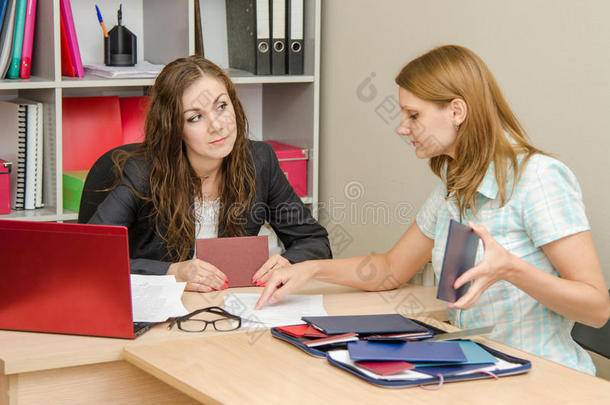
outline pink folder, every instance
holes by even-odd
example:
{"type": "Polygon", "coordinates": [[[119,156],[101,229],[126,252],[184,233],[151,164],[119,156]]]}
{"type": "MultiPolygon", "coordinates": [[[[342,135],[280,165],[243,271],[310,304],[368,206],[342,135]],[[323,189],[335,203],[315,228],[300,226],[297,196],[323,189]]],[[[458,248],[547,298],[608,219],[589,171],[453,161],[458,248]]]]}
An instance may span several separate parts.
{"type": "Polygon", "coordinates": [[[252,286],[252,278],[255,272],[269,259],[268,240],[267,236],[248,236],[246,237],[235,237],[200,239],[196,239],[196,254],[198,258],[214,265],[229,278],[228,287],[241,287],[252,286]]]}
{"type": "Polygon", "coordinates": [[[78,42],[73,19],[70,0],[60,0],[61,19],[63,17],[70,56],[74,67],[75,77],[84,77],[84,72],[78,42]]]}
{"type": "Polygon", "coordinates": [[[24,32],[22,48],[20,69],[19,76],[23,79],[30,79],[31,62],[34,34],[37,0],[27,0],[26,9],[24,32]]]}

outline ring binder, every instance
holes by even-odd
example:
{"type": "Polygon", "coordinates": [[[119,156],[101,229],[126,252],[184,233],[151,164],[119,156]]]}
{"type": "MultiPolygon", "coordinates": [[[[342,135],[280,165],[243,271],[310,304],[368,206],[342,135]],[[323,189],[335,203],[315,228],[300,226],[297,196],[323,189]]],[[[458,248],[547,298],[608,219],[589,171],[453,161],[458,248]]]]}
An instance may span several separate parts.
{"type": "Polygon", "coordinates": [[[272,40],[271,73],[274,75],[282,75],[286,74],[286,0],[272,0],[272,9],[271,13],[272,27],[272,40]]]}
{"type": "Polygon", "coordinates": [[[293,75],[304,75],[304,9],[303,0],[288,0],[288,10],[287,14],[288,18],[288,47],[287,51],[288,63],[288,74],[293,75]]]}
{"type": "Polygon", "coordinates": [[[269,10],[269,0],[251,0],[247,1],[237,0],[226,0],[227,33],[228,41],[229,65],[234,68],[245,70],[258,75],[271,75],[270,17],[269,10]]]}

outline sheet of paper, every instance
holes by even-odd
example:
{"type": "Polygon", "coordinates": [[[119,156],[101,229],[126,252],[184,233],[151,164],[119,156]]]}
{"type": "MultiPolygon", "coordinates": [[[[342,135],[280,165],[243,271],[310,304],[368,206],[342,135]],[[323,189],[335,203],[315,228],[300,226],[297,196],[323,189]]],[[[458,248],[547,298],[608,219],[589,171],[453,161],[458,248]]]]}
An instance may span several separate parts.
{"type": "Polygon", "coordinates": [[[182,303],[181,298],[187,283],[176,281],[174,276],[156,276],[131,274],[131,281],[132,307],[134,322],[163,322],[172,317],[185,316],[188,312],[182,303]]]}
{"type": "Polygon", "coordinates": [[[164,66],[165,65],[160,65],[152,64],[146,61],[143,61],[133,66],[108,66],[101,64],[84,65],[85,73],[107,78],[152,78],[157,76],[164,66]]]}
{"type": "Polygon", "coordinates": [[[261,310],[255,310],[254,307],[261,294],[230,294],[224,297],[224,307],[228,312],[242,317],[242,327],[270,327],[304,323],[301,319],[302,316],[326,316],[327,313],[323,306],[323,302],[322,295],[289,295],[273,305],[266,304],[261,310]]]}

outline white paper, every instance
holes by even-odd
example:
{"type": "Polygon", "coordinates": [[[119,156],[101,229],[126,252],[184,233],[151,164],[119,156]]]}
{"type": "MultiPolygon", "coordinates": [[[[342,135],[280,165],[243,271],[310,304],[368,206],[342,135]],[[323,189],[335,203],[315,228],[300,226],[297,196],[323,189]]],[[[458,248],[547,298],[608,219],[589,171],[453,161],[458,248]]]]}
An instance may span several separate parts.
{"type": "Polygon", "coordinates": [[[336,361],[356,369],[362,373],[373,379],[394,380],[414,380],[431,378],[428,374],[426,374],[411,370],[404,370],[395,374],[383,376],[361,367],[355,364],[355,362],[350,358],[348,350],[335,350],[327,352],[329,356],[336,361]]]}
{"type": "Polygon", "coordinates": [[[107,78],[153,78],[157,76],[159,72],[163,69],[164,65],[160,65],[152,64],[146,61],[143,61],[133,66],[107,66],[103,64],[96,64],[84,65],[85,73],[107,78]]]}
{"type": "Polygon", "coordinates": [[[174,275],[156,276],[131,274],[131,286],[133,322],[163,322],[172,317],[184,316],[188,313],[181,300],[186,284],[185,282],[176,282],[174,275]]]}
{"type": "Polygon", "coordinates": [[[242,327],[271,327],[295,324],[304,324],[300,317],[307,316],[327,316],[326,310],[324,309],[322,295],[290,295],[285,297],[275,304],[267,304],[260,310],[255,310],[254,308],[261,294],[230,294],[224,297],[224,309],[233,314],[242,317],[242,327]]]}

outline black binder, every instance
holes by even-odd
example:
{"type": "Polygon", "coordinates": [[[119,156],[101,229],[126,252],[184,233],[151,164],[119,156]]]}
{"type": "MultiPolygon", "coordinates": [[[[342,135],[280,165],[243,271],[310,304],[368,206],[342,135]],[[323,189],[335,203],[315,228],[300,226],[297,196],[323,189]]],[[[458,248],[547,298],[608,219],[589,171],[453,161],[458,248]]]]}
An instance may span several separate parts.
{"type": "Polygon", "coordinates": [[[304,73],[304,0],[288,0],[287,23],[287,37],[288,45],[287,50],[288,70],[288,74],[293,75],[303,75],[304,73]]]}
{"type": "Polygon", "coordinates": [[[271,71],[273,75],[282,75],[286,74],[286,9],[286,0],[271,0],[272,7],[271,14],[271,32],[272,42],[271,71]]]}
{"type": "Polygon", "coordinates": [[[227,35],[228,39],[229,67],[245,70],[258,75],[271,75],[270,17],[269,0],[226,0],[227,35]]]}

